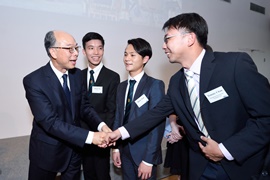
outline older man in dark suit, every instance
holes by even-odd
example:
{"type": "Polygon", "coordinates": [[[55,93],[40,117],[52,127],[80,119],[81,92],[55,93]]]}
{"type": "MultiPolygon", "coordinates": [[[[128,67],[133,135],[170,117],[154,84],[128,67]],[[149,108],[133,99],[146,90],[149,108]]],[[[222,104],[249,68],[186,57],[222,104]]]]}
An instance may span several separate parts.
{"type": "Polygon", "coordinates": [[[254,175],[259,173],[262,169],[268,146],[270,139],[270,88],[268,80],[263,76],[259,74],[255,65],[251,58],[246,53],[234,52],[225,53],[221,52],[210,52],[205,50],[207,42],[208,29],[206,21],[199,15],[195,13],[181,14],[168,20],[163,27],[166,33],[164,39],[163,48],[171,63],[179,63],[183,67],[171,78],[167,94],[155,108],[137,119],[114,132],[110,136],[111,141],[121,137],[124,138],[130,137],[133,139],[162,122],[162,118],[174,112],[178,115],[184,127],[189,144],[189,179],[194,180],[200,179],[205,180],[213,179],[222,180],[233,179],[231,180],[249,179],[254,175]]]}
{"type": "Polygon", "coordinates": [[[70,180],[79,180],[80,176],[81,158],[80,149],[86,143],[100,145],[104,144],[105,133],[111,131],[106,124],[102,121],[94,110],[89,104],[83,86],[81,71],[75,67],[79,51],[79,47],[73,37],[68,33],[61,31],[51,31],[46,34],[44,42],[47,53],[50,58],[49,63],[26,76],[23,80],[27,99],[34,117],[30,141],[29,160],[30,158],[29,175],[29,180],[54,180],[57,173],[61,172],[61,179],[70,180]],[[97,131],[97,130],[106,132],[93,132],[80,128],[80,119],[84,119],[87,124],[97,131]]]}

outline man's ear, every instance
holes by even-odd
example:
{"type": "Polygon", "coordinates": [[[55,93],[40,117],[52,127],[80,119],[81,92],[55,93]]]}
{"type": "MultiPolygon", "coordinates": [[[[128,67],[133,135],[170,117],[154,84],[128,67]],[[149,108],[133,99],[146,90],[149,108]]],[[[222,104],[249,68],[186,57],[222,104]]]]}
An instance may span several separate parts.
{"type": "Polygon", "coordinates": [[[83,56],[84,55],[86,55],[85,49],[82,49],[83,56]]]}
{"type": "Polygon", "coordinates": [[[50,48],[49,51],[52,58],[55,59],[57,58],[57,53],[56,49],[52,48],[50,48]]]}
{"type": "Polygon", "coordinates": [[[146,64],[149,60],[149,56],[145,56],[143,59],[143,63],[146,64]]]}
{"type": "Polygon", "coordinates": [[[187,34],[188,38],[188,46],[192,46],[196,41],[197,40],[196,35],[196,34],[192,32],[187,34]]]}

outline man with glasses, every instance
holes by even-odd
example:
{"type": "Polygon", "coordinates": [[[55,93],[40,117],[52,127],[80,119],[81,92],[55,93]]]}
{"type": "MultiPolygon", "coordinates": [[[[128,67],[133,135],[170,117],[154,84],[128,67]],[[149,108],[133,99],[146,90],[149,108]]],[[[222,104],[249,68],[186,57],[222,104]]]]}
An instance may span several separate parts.
{"type": "Polygon", "coordinates": [[[83,89],[83,82],[81,76],[81,71],[75,67],[79,52],[79,47],[73,37],[68,33],[61,31],[50,31],[45,35],[44,45],[50,60],[47,64],[26,76],[23,81],[27,99],[34,117],[33,122],[33,126],[30,138],[29,158],[30,160],[28,180],[53,180],[60,171],[62,180],[80,180],[80,175],[81,161],[80,148],[87,144],[94,144],[103,147],[107,147],[104,142],[105,132],[111,131],[108,127],[99,117],[92,107],[89,105],[86,93],[83,89]],[[96,132],[90,131],[80,128],[80,120],[82,119],[96,131],[105,131],[103,132],[96,132]]]}
{"type": "Polygon", "coordinates": [[[201,16],[195,13],[181,14],[169,19],[164,25],[165,35],[163,46],[164,51],[171,63],[179,63],[183,67],[174,75],[171,78],[167,94],[155,108],[149,111],[140,117],[111,133],[107,141],[114,141],[121,137],[135,139],[145,132],[162,122],[163,118],[174,112],[179,118],[184,128],[189,144],[189,179],[194,180],[237,180],[241,179],[245,180],[250,179],[254,175],[259,174],[262,169],[264,161],[270,140],[270,86],[268,80],[258,72],[256,66],[251,58],[248,54],[240,52],[213,52],[206,50],[208,31],[207,23],[201,16]]]}

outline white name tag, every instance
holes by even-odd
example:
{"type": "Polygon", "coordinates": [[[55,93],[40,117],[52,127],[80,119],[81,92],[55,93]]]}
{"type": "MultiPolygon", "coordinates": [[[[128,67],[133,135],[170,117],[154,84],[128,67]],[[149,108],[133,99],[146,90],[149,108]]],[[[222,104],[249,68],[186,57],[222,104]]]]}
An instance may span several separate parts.
{"type": "Polygon", "coordinates": [[[208,92],[204,93],[204,94],[210,103],[212,103],[218,101],[227,97],[228,97],[228,95],[225,90],[224,90],[222,86],[219,87],[214,89],[208,92]]]}
{"type": "Polygon", "coordinates": [[[92,89],[92,93],[98,94],[102,94],[103,92],[103,87],[101,86],[93,86],[92,89]]]}
{"type": "Polygon", "coordinates": [[[139,108],[147,102],[149,101],[147,97],[146,97],[144,93],[142,96],[138,98],[135,102],[139,108]]]}

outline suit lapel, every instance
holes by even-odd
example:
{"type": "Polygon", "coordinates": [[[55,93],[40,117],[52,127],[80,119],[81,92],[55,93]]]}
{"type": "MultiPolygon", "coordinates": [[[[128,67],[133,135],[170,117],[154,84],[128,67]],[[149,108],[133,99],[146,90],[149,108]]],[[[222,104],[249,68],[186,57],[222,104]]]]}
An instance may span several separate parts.
{"type": "Polygon", "coordinates": [[[118,91],[120,91],[116,93],[119,94],[120,94],[119,102],[121,102],[117,105],[119,105],[120,114],[121,124],[123,124],[124,115],[125,109],[125,103],[126,89],[128,85],[128,81],[127,80],[125,81],[119,85],[118,91]]]}
{"type": "Polygon", "coordinates": [[[99,75],[96,81],[97,86],[99,83],[100,85],[100,83],[103,79],[107,77],[106,74],[106,68],[103,64],[103,66],[100,71],[99,75]]]}
{"type": "Polygon", "coordinates": [[[129,118],[129,120],[131,120],[134,118],[131,118],[133,114],[134,113],[136,108],[137,108],[137,104],[134,102],[143,94],[143,90],[144,90],[147,83],[148,76],[145,72],[139,83],[137,87],[136,91],[134,95],[133,101],[131,107],[129,118]]]}
{"type": "Polygon", "coordinates": [[[75,109],[74,105],[75,103],[74,104],[75,98],[74,100],[75,96],[75,90],[76,92],[75,82],[75,78],[73,74],[71,73],[69,73],[70,90],[71,96],[71,109],[73,120],[75,117],[75,109]]]}
{"type": "Polygon", "coordinates": [[[183,99],[185,105],[187,109],[190,116],[189,121],[190,119],[191,124],[194,124],[192,125],[197,126],[193,117],[194,117],[194,113],[191,105],[190,98],[188,93],[188,89],[187,89],[185,76],[183,70],[184,70],[182,67],[181,71],[181,75],[179,83],[178,87],[179,86],[181,96],[183,99]]]}
{"type": "MultiPolygon", "coordinates": [[[[67,100],[65,96],[63,88],[59,80],[55,74],[50,66],[50,62],[49,64],[48,62],[44,69],[44,73],[46,77],[47,85],[48,83],[48,88],[51,89],[53,89],[49,91],[53,93],[52,95],[54,96],[53,100],[54,99],[57,101],[65,103],[65,106],[69,107],[67,100]]],[[[70,110],[71,115],[72,113],[70,109],[71,108],[66,108],[70,110]]],[[[72,102],[72,98],[71,97],[71,102],[72,102]]],[[[74,107],[74,104],[72,103],[73,105],[74,107]]],[[[72,84],[71,82],[70,84],[72,84]]],[[[71,96],[73,96],[72,94],[71,96]]]]}
{"type": "Polygon", "coordinates": [[[56,101],[65,102],[67,106],[68,104],[68,103],[66,99],[65,100],[65,96],[62,85],[50,66],[50,62],[49,64],[48,62],[44,69],[44,74],[45,74],[48,87],[50,89],[52,89],[52,91],[50,90],[50,91],[55,98],[56,101]]]}
{"type": "Polygon", "coordinates": [[[201,66],[200,79],[200,101],[201,107],[205,99],[204,93],[207,92],[207,88],[208,86],[212,75],[215,67],[215,63],[213,63],[214,59],[214,54],[211,52],[206,51],[205,56],[203,58],[201,66]]]}

